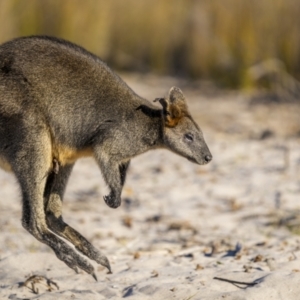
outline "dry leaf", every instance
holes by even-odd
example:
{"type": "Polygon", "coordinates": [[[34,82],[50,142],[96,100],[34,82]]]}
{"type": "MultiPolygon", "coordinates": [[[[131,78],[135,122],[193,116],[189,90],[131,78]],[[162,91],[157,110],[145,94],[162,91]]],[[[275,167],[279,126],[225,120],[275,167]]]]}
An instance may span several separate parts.
{"type": "Polygon", "coordinates": [[[263,260],[263,256],[259,254],[259,255],[256,256],[253,260],[253,262],[261,262],[263,260]]]}
{"type": "Polygon", "coordinates": [[[152,274],[151,277],[158,277],[159,275],[159,273],[155,270],[154,270],[150,273],[152,274]]]}
{"type": "Polygon", "coordinates": [[[123,225],[129,228],[133,227],[132,226],[132,218],[129,216],[124,216],[122,221],[123,225]]]}

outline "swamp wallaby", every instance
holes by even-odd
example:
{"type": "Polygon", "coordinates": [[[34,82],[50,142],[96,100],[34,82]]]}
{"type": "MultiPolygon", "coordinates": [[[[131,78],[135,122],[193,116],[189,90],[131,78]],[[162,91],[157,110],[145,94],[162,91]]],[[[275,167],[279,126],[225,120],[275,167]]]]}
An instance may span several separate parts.
{"type": "Polygon", "coordinates": [[[200,165],[208,163],[212,158],[201,131],[189,113],[185,98],[179,88],[173,86],[166,97],[156,99],[161,105],[161,108],[135,94],[131,89],[96,56],[76,45],[57,38],[41,36],[35,36],[16,39],[0,45],[0,163],[1,167],[14,173],[21,187],[23,206],[22,224],[33,236],[53,249],[57,257],[77,272],[79,268],[96,277],[93,266],[75,250],[80,251],[85,256],[110,269],[109,260],[78,232],[63,221],[62,214],[62,201],[67,182],[75,162],[80,157],[93,156],[98,164],[110,191],[104,198],[107,205],[116,209],[121,203],[121,193],[130,159],[150,149],[166,148],[200,165]],[[67,240],[75,246],[76,250],[67,244],[63,239],[67,240]]]}

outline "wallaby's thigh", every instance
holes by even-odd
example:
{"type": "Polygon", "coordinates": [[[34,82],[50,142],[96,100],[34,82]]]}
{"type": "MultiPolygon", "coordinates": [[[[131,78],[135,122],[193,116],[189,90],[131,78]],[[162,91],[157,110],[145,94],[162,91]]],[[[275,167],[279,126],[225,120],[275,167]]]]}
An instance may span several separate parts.
{"type": "Polygon", "coordinates": [[[22,135],[13,136],[12,141],[13,144],[10,148],[10,152],[5,154],[10,165],[18,180],[21,187],[23,204],[23,226],[30,231],[33,230],[45,230],[46,227],[43,198],[47,177],[52,166],[52,161],[51,140],[46,127],[41,124],[32,125],[25,122],[20,127],[22,135]]]}

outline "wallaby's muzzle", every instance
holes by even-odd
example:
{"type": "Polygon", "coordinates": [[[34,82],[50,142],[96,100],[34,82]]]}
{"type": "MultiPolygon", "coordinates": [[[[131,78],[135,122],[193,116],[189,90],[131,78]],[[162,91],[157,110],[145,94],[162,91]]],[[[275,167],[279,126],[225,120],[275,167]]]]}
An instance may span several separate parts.
{"type": "Polygon", "coordinates": [[[209,155],[209,154],[205,156],[205,159],[208,164],[212,159],[212,155],[209,155]]]}
{"type": "Polygon", "coordinates": [[[208,164],[213,158],[207,146],[205,150],[206,151],[198,151],[197,155],[189,156],[186,158],[190,161],[197,164],[202,165],[208,164]]]}

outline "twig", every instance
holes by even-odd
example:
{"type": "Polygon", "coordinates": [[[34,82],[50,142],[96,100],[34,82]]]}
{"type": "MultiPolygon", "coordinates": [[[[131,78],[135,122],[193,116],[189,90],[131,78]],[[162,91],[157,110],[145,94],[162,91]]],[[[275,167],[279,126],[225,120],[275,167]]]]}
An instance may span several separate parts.
{"type": "Polygon", "coordinates": [[[213,279],[222,281],[234,284],[234,285],[241,284],[239,285],[253,286],[259,283],[255,281],[251,282],[246,282],[233,280],[219,277],[214,277],[213,279]]]}
{"type": "Polygon", "coordinates": [[[20,287],[26,287],[30,289],[34,294],[39,294],[39,289],[34,285],[39,284],[41,284],[46,286],[48,291],[50,292],[55,289],[53,288],[55,287],[58,291],[59,289],[59,288],[58,284],[44,276],[34,275],[33,275],[26,279],[26,281],[20,284],[20,287]],[[45,280],[46,282],[46,284],[41,281],[45,280]],[[30,285],[30,286],[27,285],[31,284],[30,285]]]}

